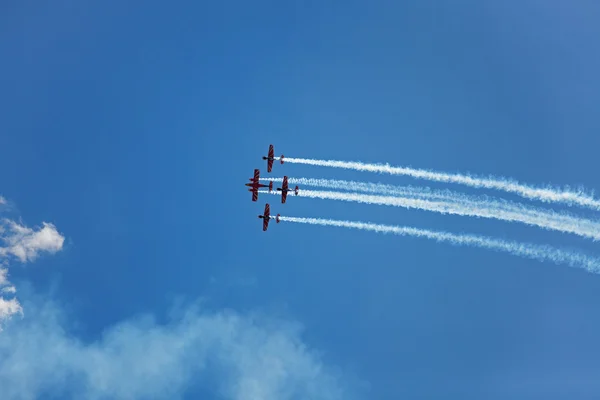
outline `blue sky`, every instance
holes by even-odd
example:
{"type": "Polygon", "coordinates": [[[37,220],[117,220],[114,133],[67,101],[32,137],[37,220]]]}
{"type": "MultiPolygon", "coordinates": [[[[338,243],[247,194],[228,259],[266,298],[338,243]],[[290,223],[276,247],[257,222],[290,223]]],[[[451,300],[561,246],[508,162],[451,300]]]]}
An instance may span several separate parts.
{"type": "MultiPolygon", "coordinates": [[[[441,170],[510,176],[527,183],[600,187],[597,171],[600,91],[599,4],[593,3],[466,1],[355,2],[174,2],[85,2],[61,0],[50,3],[14,2],[0,6],[0,193],[7,201],[1,216],[31,230],[19,238],[33,238],[46,221],[56,229],[48,241],[26,240],[38,257],[22,260],[11,253],[2,261],[24,311],[4,323],[0,339],[0,398],[46,398],[83,394],[89,398],[135,398],[280,399],[313,398],[586,399],[600,396],[598,380],[600,277],[582,271],[474,248],[458,248],[425,240],[330,228],[279,223],[263,234],[256,216],[264,206],[264,197],[254,204],[242,185],[256,168],[267,174],[261,157],[271,142],[285,156],[380,162],[441,170]]],[[[568,235],[494,221],[375,206],[290,197],[284,206],[267,196],[275,214],[359,220],[479,234],[597,252],[595,243],[568,235]]],[[[274,166],[273,176],[305,176],[442,187],[437,184],[405,178],[287,164],[274,166]]]]}

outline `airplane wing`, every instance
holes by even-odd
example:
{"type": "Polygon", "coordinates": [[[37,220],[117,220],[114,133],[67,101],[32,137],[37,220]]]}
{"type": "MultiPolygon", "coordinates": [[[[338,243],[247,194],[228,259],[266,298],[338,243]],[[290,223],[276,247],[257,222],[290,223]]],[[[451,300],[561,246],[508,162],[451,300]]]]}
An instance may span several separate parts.
{"type": "Polygon", "coordinates": [[[258,189],[253,189],[252,192],[252,201],[256,202],[258,198],[258,189]]]}
{"type": "Polygon", "coordinates": [[[285,203],[286,201],[288,189],[288,177],[286,176],[284,176],[282,186],[282,203],[285,203]]]}
{"type": "Polygon", "coordinates": [[[260,178],[260,173],[259,169],[254,169],[254,174],[253,181],[255,182],[259,182],[260,178]]]}
{"type": "Polygon", "coordinates": [[[268,203],[265,206],[263,222],[263,231],[267,231],[269,222],[270,220],[270,207],[268,203]]]}
{"type": "Polygon", "coordinates": [[[274,158],[274,148],[272,144],[269,146],[268,157],[268,164],[267,166],[268,172],[271,172],[273,164],[274,158]]]}

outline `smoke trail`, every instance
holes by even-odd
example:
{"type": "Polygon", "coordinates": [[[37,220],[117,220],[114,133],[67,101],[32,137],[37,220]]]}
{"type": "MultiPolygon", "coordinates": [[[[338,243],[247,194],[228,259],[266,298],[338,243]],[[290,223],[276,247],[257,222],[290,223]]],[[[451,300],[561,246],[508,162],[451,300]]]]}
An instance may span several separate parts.
{"type": "Polygon", "coordinates": [[[551,261],[557,264],[565,264],[572,267],[581,268],[593,273],[600,273],[600,259],[577,253],[548,246],[543,246],[526,243],[512,242],[481,236],[469,234],[453,234],[448,232],[419,229],[411,227],[393,226],[369,223],[313,218],[302,218],[281,216],[279,220],[290,222],[316,225],[340,227],[371,231],[379,233],[389,233],[404,236],[410,236],[430,239],[440,242],[446,242],[458,246],[471,246],[485,248],[490,250],[506,252],[514,255],[541,261],[551,261]]]}
{"type": "MultiPolygon", "coordinates": [[[[408,197],[421,197],[431,199],[438,199],[450,201],[455,201],[459,197],[468,197],[448,190],[441,191],[439,190],[433,190],[426,187],[398,186],[376,183],[340,180],[307,178],[296,178],[290,177],[287,182],[292,185],[309,186],[348,191],[408,197]]],[[[283,182],[283,178],[260,178],[261,181],[283,182]]]]}
{"type": "Polygon", "coordinates": [[[516,194],[529,199],[549,202],[563,203],[569,205],[575,205],[600,211],[600,201],[580,190],[576,191],[565,189],[546,187],[535,187],[520,183],[514,180],[501,177],[492,177],[486,178],[460,174],[452,174],[405,167],[393,167],[388,164],[370,164],[359,162],[350,162],[330,160],[318,160],[298,158],[285,158],[285,162],[356,170],[363,171],[409,176],[415,178],[447,183],[455,183],[477,188],[494,189],[516,194]]]}
{"type": "MultiPolygon", "coordinates": [[[[331,200],[337,200],[379,205],[384,205],[424,210],[447,214],[495,219],[513,222],[517,222],[550,230],[554,230],[566,233],[570,233],[594,240],[600,240],[600,223],[589,220],[562,214],[558,214],[552,211],[545,211],[515,206],[511,208],[501,208],[500,203],[488,202],[470,202],[470,203],[410,198],[395,197],[352,193],[321,191],[301,190],[298,196],[331,200]]],[[[279,195],[279,192],[269,192],[274,195],[279,195]]],[[[259,191],[263,193],[270,193],[267,191],[259,191]]]]}
{"type": "MultiPolygon", "coordinates": [[[[423,198],[431,200],[440,200],[465,203],[482,202],[493,202],[497,205],[502,204],[502,207],[525,208],[524,205],[512,203],[504,199],[492,200],[486,195],[480,196],[471,196],[451,191],[447,189],[441,190],[434,190],[427,187],[400,186],[378,183],[327,179],[307,178],[297,178],[289,177],[288,183],[294,185],[317,187],[347,191],[369,193],[383,195],[417,198],[423,198]]],[[[283,178],[260,178],[261,181],[283,182],[283,178]]]]}
{"type": "MultiPolygon", "coordinates": [[[[303,186],[310,186],[349,191],[369,193],[380,195],[388,195],[396,197],[417,198],[428,200],[438,200],[446,202],[457,203],[463,208],[474,209],[485,208],[496,213],[500,212],[517,213],[541,220],[548,219],[555,219],[571,225],[587,225],[596,231],[600,226],[599,221],[592,221],[580,218],[566,212],[557,212],[512,202],[504,199],[491,198],[487,195],[479,196],[473,196],[451,191],[447,189],[441,190],[433,190],[427,187],[400,186],[378,183],[308,178],[288,178],[289,183],[303,186]]],[[[272,178],[273,182],[282,182],[283,178],[272,178]]]]}

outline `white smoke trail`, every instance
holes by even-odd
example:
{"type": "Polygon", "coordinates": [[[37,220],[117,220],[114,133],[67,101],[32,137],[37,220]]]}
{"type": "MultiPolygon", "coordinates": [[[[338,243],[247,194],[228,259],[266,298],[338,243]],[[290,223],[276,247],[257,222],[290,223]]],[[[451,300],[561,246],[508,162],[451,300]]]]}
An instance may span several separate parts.
{"type": "MultiPolygon", "coordinates": [[[[433,190],[427,187],[400,186],[378,183],[326,179],[306,178],[288,178],[289,184],[295,184],[303,187],[308,186],[350,191],[409,198],[419,198],[427,200],[436,200],[460,204],[461,207],[471,209],[485,208],[497,213],[501,210],[504,212],[524,214],[537,219],[558,219],[571,225],[590,224],[590,219],[582,219],[567,212],[557,212],[508,201],[504,199],[492,198],[486,195],[480,196],[473,196],[451,191],[447,189],[441,190],[433,190]]],[[[593,229],[599,229],[600,221],[595,220],[591,222],[593,229]]],[[[271,180],[275,182],[282,182],[282,178],[266,179],[271,180]]]]}
{"type": "MultiPolygon", "coordinates": [[[[488,202],[457,202],[441,200],[433,200],[414,198],[407,198],[353,193],[322,191],[300,190],[298,196],[331,200],[337,200],[379,205],[383,205],[417,209],[447,214],[495,219],[513,222],[518,222],[532,226],[578,235],[595,241],[600,239],[600,223],[590,220],[554,212],[515,206],[503,208],[500,203],[488,202]]],[[[279,191],[270,193],[274,195],[280,195],[279,191]]],[[[267,190],[260,193],[269,193],[267,190]]]]}
{"type": "Polygon", "coordinates": [[[369,223],[335,220],[315,218],[303,218],[280,216],[281,221],[316,225],[340,227],[371,231],[381,233],[389,233],[404,236],[410,236],[431,239],[440,242],[446,242],[458,246],[471,246],[484,248],[496,251],[506,252],[514,255],[541,261],[551,261],[557,264],[564,264],[574,267],[581,268],[593,273],[600,273],[600,259],[571,251],[558,249],[548,246],[543,246],[526,243],[512,242],[481,236],[469,234],[456,234],[440,231],[434,231],[409,227],[384,225],[369,223]]]}
{"type": "MultiPolygon", "coordinates": [[[[296,178],[290,177],[287,182],[291,185],[295,185],[317,187],[340,190],[369,193],[408,197],[422,197],[430,199],[440,199],[450,201],[455,201],[459,197],[468,197],[448,190],[441,191],[439,190],[432,190],[426,187],[398,186],[376,183],[340,180],[307,178],[296,178]]],[[[283,178],[260,178],[261,181],[272,181],[275,183],[283,182],[283,178]]]]}
{"type": "Polygon", "coordinates": [[[600,211],[600,200],[595,199],[592,195],[586,193],[582,190],[572,191],[568,188],[563,189],[547,187],[536,187],[524,184],[514,180],[501,177],[478,177],[462,174],[452,174],[405,167],[394,167],[387,164],[370,164],[359,162],[350,162],[330,160],[318,160],[299,158],[285,158],[285,162],[338,168],[380,173],[408,176],[418,179],[423,179],[440,182],[460,184],[476,188],[494,189],[516,194],[529,199],[547,202],[563,203],[569,205],[575,205],[600,211]]]}
{"type": "MultiPolygon", "coordinates": [[[[479,196],[473,196],[451,191],[447,189],[441,190],[433,190],[427,187],[400,186],[378,183],[312,178],[296,178],[290,177],[287,182],[291,185],[295,185],[333,189],[345,191],[359,192],[395,196],[417,198],[423,198],[431,200],[440,200],[465,203],[480,202],[493,202],[504,207],[525,208],[523,205],[512,203],[504,199],[492,200],[487,195],[479,196]]],[[[260,178],[261,181],[283,182],[283,178],[260,178]]]]}

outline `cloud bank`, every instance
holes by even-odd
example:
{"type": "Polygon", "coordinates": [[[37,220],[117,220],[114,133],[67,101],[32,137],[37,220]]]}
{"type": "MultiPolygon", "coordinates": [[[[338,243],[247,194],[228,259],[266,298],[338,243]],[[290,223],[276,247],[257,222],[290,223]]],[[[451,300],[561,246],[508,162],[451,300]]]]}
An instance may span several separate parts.
{"type": "Polygon", "coordinates": [[[214,398],[238,400],[345,399],[351,398],[340,374],[327,367],[318,353],[308,348],[301,339],[301,326],[289,321],[269,319],[255,314],[242,315],[234,312],[206,312],[192,305],[164,324],[160,324],[149,314],[117,324],[106,331],[98,340],[86,342],[67,333],[64,315],[56,304],[47,302],[41,306],[26,303],[28,318],[9,321],[5,334],[0,334],[0,383],[3,399],[34,399],[46,395],[93,399],[116,398],[124,399],[153,398],[179,399],[199,388],[213,394],[214,398]]]}
{"type": "Polygon", "coordinates": [[[0,334],[0,399],[5,400],[25,400],[42,398],[129,399],[179,399],[188,395],[192,398],[211,398],[238,400],[289,400],[298,399],[333,400],[350,398],[345,379],[334,369],[326,365],[321,356],[302,341],[300,326],[293,322],[265,317],[259,314],[241,314],[230,311],[210,312],[193,305],[177,312],[165,323],[158,323],[153,315],[144,315],[124,321],[104,330],[101,336],[94,338],[81,338],[69,332],[70,323],[62,308],[54,302],[26,293],[23,307],[14,296],[16,289],[8,280],[8,261],[25,263],[34,261],[44,253],[54,254],[63,248],[64,238],[51,223],[33,229],[8,219],[0,220],[0,329],[5,328],[0,334]],[[17,314],[22,314],[24,307],[27,311],[26,318],[9,318],[17,314]]]}

